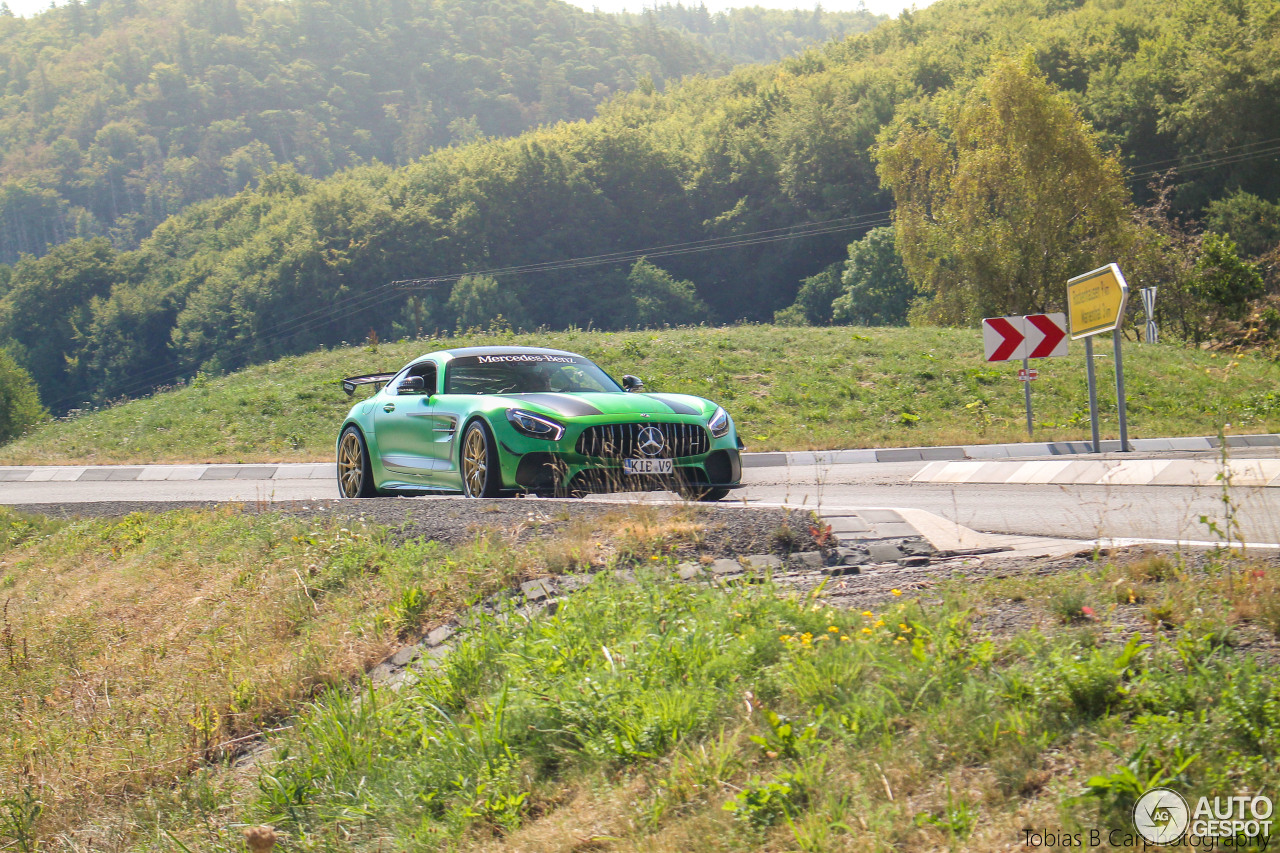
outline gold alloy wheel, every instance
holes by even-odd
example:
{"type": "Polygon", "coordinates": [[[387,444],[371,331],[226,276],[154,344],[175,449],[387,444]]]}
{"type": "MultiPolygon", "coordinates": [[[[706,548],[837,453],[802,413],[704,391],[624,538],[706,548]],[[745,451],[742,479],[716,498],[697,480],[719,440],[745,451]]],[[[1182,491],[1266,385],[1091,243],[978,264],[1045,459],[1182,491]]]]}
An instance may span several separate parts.
{"type": "Polygon", "coordinates": [[[359,497],[362,491],[364,474],[364,453],[360,438],[354,430],[348,430],[342,437],[338,454],[338,471],[341,490],[344,496],[350,498],[359,497]]]}
{"type": "Polygon", "coordinates": [[[486,486],[488,465],[488,449],[484,428],[475,424],[467,430],[462,455],[462,473],[468,495],[472,497],[482,497],[486,486]]]}

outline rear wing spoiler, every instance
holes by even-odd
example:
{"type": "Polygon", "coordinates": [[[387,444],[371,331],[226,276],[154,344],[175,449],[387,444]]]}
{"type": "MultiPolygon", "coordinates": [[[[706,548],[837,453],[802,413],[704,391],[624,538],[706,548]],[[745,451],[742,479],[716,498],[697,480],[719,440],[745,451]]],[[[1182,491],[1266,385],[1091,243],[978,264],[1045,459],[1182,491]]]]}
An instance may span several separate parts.
{"type": "Polygon", "coordinates": [[[373,384],[375,393],[391,379],[395,377],[396,373],[380,373],[378,374],[369,374],[345,378],[341,382],[342,388],[348,396],[352,396],[358,387],[373,384]]]}

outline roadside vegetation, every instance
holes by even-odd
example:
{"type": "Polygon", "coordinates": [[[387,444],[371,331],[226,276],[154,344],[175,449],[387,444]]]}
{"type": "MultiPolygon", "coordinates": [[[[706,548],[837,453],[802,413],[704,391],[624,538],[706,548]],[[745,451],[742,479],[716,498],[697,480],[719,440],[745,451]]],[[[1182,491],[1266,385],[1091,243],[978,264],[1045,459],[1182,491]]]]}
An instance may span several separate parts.
{"type": "Polygon", "coordinates": [[[1231,649],[1235,624],[1269,570],[1251,568],[1229,596],[1224,573],[1190,577],[1172,559],[1087,570],[1050,592],[1040,580],[899,594],[864,610],[836,610],[821,599],[762,584],[725,590],[674,583],[661,571],[627,585],[603,577],[548,619],[487,625],[461,644],[442,667],[396,695],[371,696],[357,706],[338,695],[310,710],[297,728],[277,741],[282,762],[265,768],[248,817],[271,824],[297,849],[498,849],[640,848],[655,851],[994,849],[1021,843],[1026,826],[1072,832],[1098,826],[1128,830],[1133,799],[1152,784],[1172,784],[1189,791],[1265,790],[1280,780],[1272,760],[1280,733],[1272,713],[1279,696],[1266,661],[1231,649]],[[1117,579],[1152,589],[1163,582],[1189,586],[1184,618],[1156,616],[1147,602],[1116,601],[1117,579]],[[987,627],[997,594],[1028,602],[1029,629],[1015,634],[987,627]],[[1066,617],[1054,605],[1070,591],[1095,604],[1066,617]],[[1226,603],[1227,617],[1191,616],[1191,604],[1216,613],[1226,603]],[[1136,627],[1125,610],[1146,613],[1136,627]]]}
{"type": "Polygon", "coordinates": [[[53,522],[5,511],[0,590],[5,606],[0,635],[0,845],[13,849],[240,850],[245,825],[265,824],[286,850],[652,849],[657,851],[987,849],[1019,843],[1026,828],[1126,827],[1133,796],[1159,782],[1206,793],[1275,788],[1279,691],[1270,668],[1280,646],[1280,590],[1275,567],[1222,552],[1201,560],[1149,553],[1101,560],[1057,573],[893,590],[845,609],[832,606],[823,587],[803,593],[770,581],[724,587],[674,581],[672,550],[697,544],[699,516],[621,515],[515,545],[511,531],[477,531],[472,545],[448,551],[374,525],[271,514],[186,510],[112,520],[53,522]],[[394,692],[359,678],[369,665],[482,596],[535,574],[625,567],[625,579],[603,570],[550,614],[474,613],[445,658],[394,692]],[[252,763],[235,761],[252,744],[252,763]]]}
{"type": "Polygon", "coordinates": [[[203,803],[235,779],[212,780],[193,771],[239,753],[246,737],[284,724],[305,703],[332,687],[346,685],[409,637],[418,637],[476,600],[538,575],[598,568],[621,552],[630,560],[644,560],[699,541],[704,525],[692,510],[605,515],[596,522],[564,519],[556,535],[516,542],[534,521],[509,529],[476,529],[473,540],[460,546],[406,538],[395,529],[354,519],[249,513],[235,508],[138,513],[115,519],[57,521],[0,508],[0,849],[35,850],[34,839],[94,839],[94,849],[114,849],[160,822],[173,827],[198,818],[203,803]]]}
{"type": "MultiPolygon", "coordinates": [[[[486,344],[540,345],[573,350],[595,359],[614,375],[640,374],[651,391],[697,394],[721,402],[734,418],[749,451],[995,443],[1026,440],[1025,413],[1017,363],[985,363],[977,330],[932,328],[812,328],[751,325],[622,332],[572,331],[516,334],[502,332],[323,350],[219,377],[198,376],[191,383],[150,397],[54,421],[0,450],[4,464],[320,461],[332,460],[338,425],[352,401],[338,387],[342,376],[399,369],[409,358],[440,348],[486,344]]],[[[1226,424],[1228,433],[1259,433],[1280,430],[1280,365],[1264,357],[1191,350],[1177,346],[1128,344],[1124,354],[1131,437],[1214,435],[1226,424]]],[[[1039,360],[1032,392],[1037,440],[1083,440],[1089,437],[1088,400],[1082,348],[1077,343],[1069,357],[1039,360]]],[[[1102,341],[1096,349],[1103,437],[1118,435],[1109,349],[1102,341]]]]}

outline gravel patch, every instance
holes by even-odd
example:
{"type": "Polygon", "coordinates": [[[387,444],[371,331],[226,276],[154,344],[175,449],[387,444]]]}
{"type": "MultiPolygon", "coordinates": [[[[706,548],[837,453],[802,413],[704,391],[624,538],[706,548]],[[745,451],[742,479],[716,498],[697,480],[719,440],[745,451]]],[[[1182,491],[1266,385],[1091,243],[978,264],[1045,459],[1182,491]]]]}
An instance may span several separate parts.
{"type": "MultiPolygon", "coordinates": [[[[518,543],[540,537],[555,537],[576,523],[603,524],[632,512],[645,513],[659,519],[692,516],[704,529],[697,545],[681,544],[675,552],[681,556],[733,557],[754,554],[780,554],[818,549],[810,531],[811,515],[806,511],[765,508],[723,507],[696,504],[678,505],[654,504],[638,505],[565,499],[521,499],[471,500],[455,498],[376,498],[364,500],[323,500],[303,502],[249,503],[232,505],[249,514],[272,512],[308,520],[337,520],[375,524],[391,528],[394,541],[425,538],[452,545],[466,543],[487,532],[497,532],[518,543]]],[[[121,517],[134,512],[163,512],[181,508],[219,508],[229,504],[213,502],[133,502],[31,504],[20,507],[21,511],[59,518],[121,517]]]]}

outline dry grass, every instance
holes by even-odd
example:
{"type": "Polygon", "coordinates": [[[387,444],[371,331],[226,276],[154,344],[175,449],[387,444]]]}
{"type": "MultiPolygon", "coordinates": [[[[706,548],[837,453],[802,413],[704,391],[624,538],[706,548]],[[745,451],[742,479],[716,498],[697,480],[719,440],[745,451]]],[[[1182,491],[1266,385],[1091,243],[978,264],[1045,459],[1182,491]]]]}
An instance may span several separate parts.
{"type": "Polygon", "coordinates": [[[375,632],[349,633],[353,612],[371,602],[373,586],[356,578],[349,597],[320,600],[304,583],[308,553],[291,540],[297,525],[264,518],[252,524],[247,536],[230,532],[246,522],[237,512],[182,512],[148,518],[133,516],[118,524],[84,523],[71,526],[50,541],[8,555],[2,566],[8,604],[4,629],[11,649],[0,691],[9,710],[0,765],[0,790],[26,787],[39,791],[53,832],[93,819],[122,799],[159,785],[175,785],[201,762],[235,749],[241,737],[276,724],[285,711],[326,685],[346,681],[387,650],[386,639],[375,632]]]}
{"type": "Polygon", "coordinates": [[[694,508],[681,508],[674,512],[643,506],[608,516],[604,519],[604,526],[614,532],[613,541],[619,553],[630,554],[659,554],[673,552],[682,545],[698,546],[705,539],[705,525],[694,508]]]}
{"type": "Polygon", "coordinates": [[[1225,626],[1257,625],[1280,638],[1280,569],[1272,562],[1250,558],[1238,552],[1226,551],[1209,560],[1203,571],[1192,571],[1172,555],[1138,551],[1117,555],[1106,575],[1105,582],[1114,592],[1114,601],[1118,606],[1140,605],[1144,619],[1155,629],[1167,630],[1188,622],[1221,620],[1225,626]]]}
{"type": "Polygon", "coordinates": [[[94,826],[100,843],[129,836],[130,811],[143,795],[190,785],[192,770],[242,750],[259,732],[279,726],[304,701],[331,685],[347,683],[392,651],[398,628],[414,633],[460,609],[466,600],[508,584],[516,563],[507,547],[485,538],[451,553],[428,542],[392,547],[372,528],[314,524],[272,515],[253,517],[226,509],[130,516],[118,521],[81,521],[3,554],[0,570],[0,805],[40,802],[44,811],[37,823],[43,836],[79,837],[94,826]],[[419,602],[405,613],[405,600],[419,602]]]}

